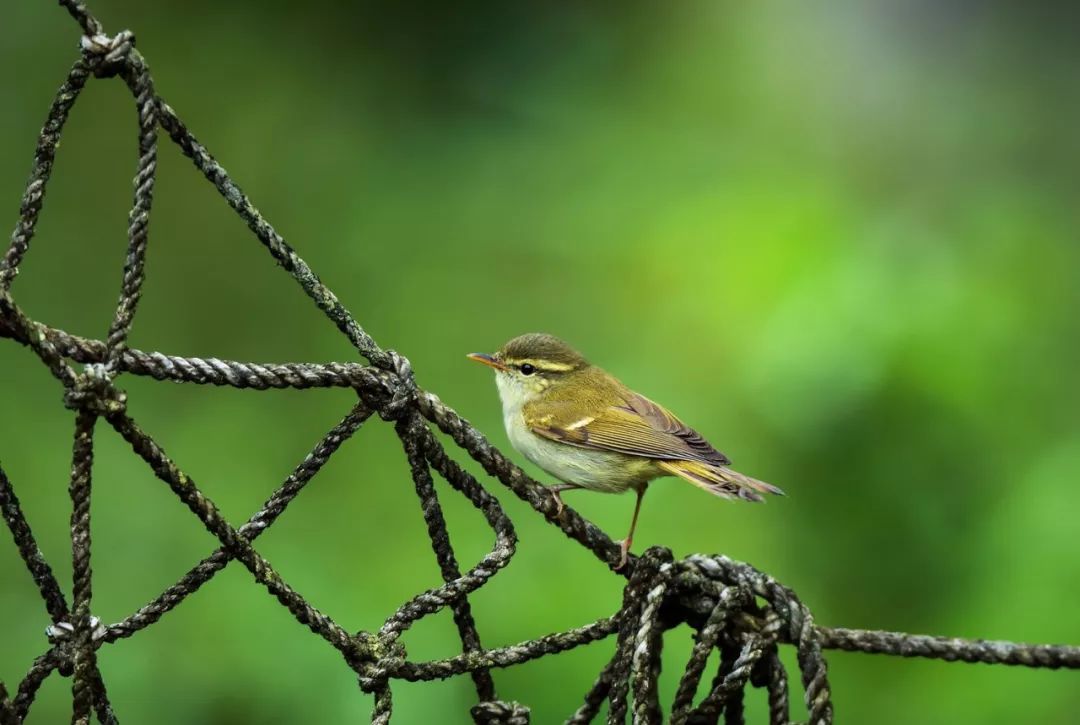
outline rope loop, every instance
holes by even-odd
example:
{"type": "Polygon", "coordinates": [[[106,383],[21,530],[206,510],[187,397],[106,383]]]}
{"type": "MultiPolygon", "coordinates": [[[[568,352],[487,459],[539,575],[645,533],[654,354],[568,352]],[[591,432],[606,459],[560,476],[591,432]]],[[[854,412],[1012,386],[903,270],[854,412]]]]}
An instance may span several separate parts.
{"type": "Polygon", "coordinates": [[[66,390],[64,397],[64,406],[71,410],[88,410],[104,416],[125,413],[127,398],[126,393],[114,386],[104,364],[94,363],[85,366],[85,372],[77,377],[74,386],[66,390]]]}
{"type": "Polygon", "coordinates": [[[128,64],[135,42],[135,36],[130,30],[124,30],[112,37],[102,33],[91,36],[85,35],[80,39],[80,45],[88,64],[97,79],[115,76],[128,64]]]}
{"type": "Polygon", "coordinates": [[[485,701],[473,706],[470,711],[474,721],[478,725],[530,725],[530,709],[515,701],[485,701]]]}

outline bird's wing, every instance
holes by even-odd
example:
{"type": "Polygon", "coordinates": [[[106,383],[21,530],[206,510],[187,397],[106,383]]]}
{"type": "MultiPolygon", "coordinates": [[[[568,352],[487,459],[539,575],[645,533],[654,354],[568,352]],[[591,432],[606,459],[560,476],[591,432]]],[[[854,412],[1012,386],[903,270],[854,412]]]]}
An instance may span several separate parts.
{"type": "Polygon", "coordinates": [[[584,448],[612,451],[649,458],[665,460],[690,460],[725,466],[731,464],[726,456],[714,448],[699,434],[661,406],[638,394],[628,391],[623,401],[619,404],[602,408],[593,415],[582,417],[573,415],[568,402],[554,401],[530,405],[523,411],[526,425],[535,433],[552,440],[584,448]]]}

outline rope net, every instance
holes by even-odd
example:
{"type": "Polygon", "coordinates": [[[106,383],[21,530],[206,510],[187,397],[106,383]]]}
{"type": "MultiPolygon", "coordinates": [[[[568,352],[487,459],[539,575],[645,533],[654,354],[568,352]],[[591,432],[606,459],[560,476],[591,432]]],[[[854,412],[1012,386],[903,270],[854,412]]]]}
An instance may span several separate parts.
{"type": "Polygon", "coordinates": [[[721,556],[694,555],[677,562],[667,548],[651,548],[615,573],[628,578],[619,610],[597,622],[504,647],[483,648],[467,597],[504,568],[516,550],[516,531],[497,499],[452,458],[431,429],[436,426],[491,476],[613,570],[620,558],[620,546],[569,507],[558,516],[553,498],[432,393],[417,388],[408,359],[378,345],[261,214],[155,90],[148,66],[128,30],[111,37],[79,0],[59,0],[82,27],[81,52],[56,95],[40,135],[12,241],[0,263],[0,334],[30,348],[60,383],[75,420],[70,484],[73,581],[71,605],[38,547],[7,474],[0,467],[0,510],[54,624],[47,630],[49,644],[12,693],[0,681],[0,725],[23,723],[44,680],[54,672],[72,679],[73,723],[119,722],[96,662],[97,649],[150,627],[235,559],[301,623],[336,649],[357,676],[360,689],[374,697],[372,723],[390,723],[393,680],[425,681],[469,674],[478,696],[470,714],[476,723],[528,724],[530,710],[521,703],[499,700],[491,671],[614,636],[615,651],[566,723],[592,723],[607,702],[607,723],[658,723],[665,717],[658,685],[664,631],[685,623],[695,630],[693,649],[666,713],[672,723],[741,723],[746,686],[766,691],[770,724],[789,724],[789,677],[778,655],[780,645],[795,647],[803,700],[813,725],[834,721],[824,649],[1033,667],[1080,669],[1080,647],[957,639],[819,626],[793,591],[753,567],[721,556]],[[143,285],[159,128],[184,153],[368,363],[264,364],[171,356],[129,348],[127,341],[143,285]],[[350,632],[314,607],[284,581],[252,545],[314,477],[337,449],[374,415],[393,425],[407,459],[443,581],[400,605],[376,632],[350,632]],[[139,111],[138,158],[128,230],[128,247],[118,304],[103,341],[82,339],[29,318],[16,304],[10,288],[32,240],[64,124],[89,77],[123,79],[139,111]],[[348,387],[359,399],[244,525],[234,529],[196,484],[126,412],[126,395],[115,383],[123,373],[165,381],[255,389],[348,387]],[[90,512],[94,434],[101,423],[116,431],[217,539],[220,547],[153,600],[122,621],[107,625],[92,615],[90,512]],[[481,512],[495,535],[495,545],[482,559],[463,571],[451,546],[434,483],[437,474],[481,512]],[[461,639],[462,654],[434,661],[410,661],[400,638],[415,622],[449,607],[461,639]],[[709,657],[718,650],[720,662],[702,699],[696,699],[709,657]]]}

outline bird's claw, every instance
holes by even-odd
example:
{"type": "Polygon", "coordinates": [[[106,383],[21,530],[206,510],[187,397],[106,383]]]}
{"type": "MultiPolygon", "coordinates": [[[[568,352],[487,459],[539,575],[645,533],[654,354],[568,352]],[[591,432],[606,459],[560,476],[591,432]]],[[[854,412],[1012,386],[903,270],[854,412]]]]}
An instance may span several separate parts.
{"type": "Polygon", "coordinates": [[[628,561],[629,550],[633,540],[629,538],[619,541],[621,554],[619,563],[614,567],[614,571],[619,571],[625,567],[628,561]]]}
{"type": "Polygon", "coordinates": [[[557,509],[556,507],[555,517],[560,518],[564,510],[565,506],[560,493],[557,489],[551,488],[549,490],[555,502],[557,509]]]}

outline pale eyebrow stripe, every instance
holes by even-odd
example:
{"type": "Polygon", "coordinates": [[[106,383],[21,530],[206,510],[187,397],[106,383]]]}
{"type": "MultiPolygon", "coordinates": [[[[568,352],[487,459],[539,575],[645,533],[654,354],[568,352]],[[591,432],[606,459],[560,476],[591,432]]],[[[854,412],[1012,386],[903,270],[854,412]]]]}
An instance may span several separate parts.
{"type": "Polygon", "coordinates": [[[528,359],[523,359],[519,360],[510,360],[505,362],[518,366],[525,364],[531,364],[536,368],[544,371],[553,372],[566,372],[574,369],[574,365],[563,363],[559,363],[546,360],[528,359]]]}

